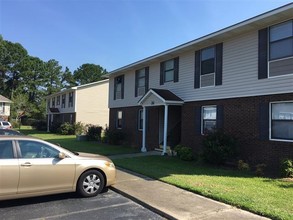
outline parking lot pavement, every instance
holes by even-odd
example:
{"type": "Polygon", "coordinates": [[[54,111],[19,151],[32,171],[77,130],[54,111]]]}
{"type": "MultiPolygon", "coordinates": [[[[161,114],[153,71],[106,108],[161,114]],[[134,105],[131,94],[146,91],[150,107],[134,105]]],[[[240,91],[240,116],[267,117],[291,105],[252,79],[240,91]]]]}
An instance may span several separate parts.
{"type": "Polygon", "coordinates": [[[2,201],[0,201],[0,220],[16,220],[23,219],[21,220],[32,219],[68,219],[72,220],[89,219],[143,219],[152,219],[156,220],[165,219],[160,216],[122,196],[110,190],[106,192],[98,195],[98,196],[90,198],[79,198],[73,193],[31,198],[25,199],[2,201]]]}

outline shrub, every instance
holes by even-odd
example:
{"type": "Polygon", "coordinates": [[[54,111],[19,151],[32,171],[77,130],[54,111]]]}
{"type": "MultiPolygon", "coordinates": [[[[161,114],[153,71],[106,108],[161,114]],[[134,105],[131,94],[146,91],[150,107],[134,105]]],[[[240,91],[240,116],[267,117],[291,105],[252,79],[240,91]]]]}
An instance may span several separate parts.
{"type": "Polygon", "coordinates": [[[177,155],[181,160],[188,161],[192,161],[194,159],[192,149],[189,147],[184,146],[180,145],[178,145],[173,149],[176,151],[177,155]]]}
{"type": "Polygon", "coordinates": [[[250,169],[250,168],[249,164],[244,162],[243,160],[239,160],[238,163],[238,170],[245,171],[249,171],[250,169]]]}
{"type": "Polygon", "coordinates": [[[103,131],[101,137],[101,142],[106,143],[110,142],[109,141],[109,129],[107,126],[103,131]]]}
{"type": "Polygon", "coordinates": [[[122,144],[122,143],[125,138],[125,133],[122,132],[118,130],[112,130],[114,131],[109,131],[108,136],[110,145],[111,144],[118,145],[118,144],[122,144]]]}
{"type": "Polygon", "coordinates": [[[12,121],[11,122],[12,128],[14,128],[15,129],[20,128],[21,124],[21,122],[19,121],[14,120],[12,121]]]}
{"type": "Polygon", "coordinates": [[[32,127],[37,130],[40,131],[46,131],[47,129],[47,122],[42,120],[38,121],[34,121],[32,124],[32,127]]]}
{"type": "Polygon", "coordinates": [[[101,136],[102,128],[101,126],[89,125],[87,133],[88,140],[95,140],[99,141],[101,140],[101,136]]]}
{"type": "Polygon", "coordinates": [[[63,135],[70,135],[74,134],[74,125],[71,124],[67,122],[63,123],[60,127],[60,133],[63,135]]]}
{"type": "Polygon", "coordinates": [[[287,158],[287,159],[282,160],[281,163],[281,175],[284,177],[288,177],[293,178],[293,162],[292,160],[287,158]]]}
{"type": "Polygon", "coordinates": [[[203,153],[202,155],[204,160],[209,163],[216,164],[224,164],[227,160],[231,159],[236,156],[236,142],[234,138],[233,137],[226,134],[221,131],[216,131],[212,133],[210,133],[204,138],[203,142],[204,150],[203,148],[203,153]]]}
{"type": "Polygon", "coordinates": [[[81,122],[78,122],[74,124],[74,128],[76,136],[77,135],[82,135],[87,133],[87,130],[85,125],[81,122]]]}
{"type": "Polygon", "coordinates": [[[262,163],[261,164],[257,164],[256,167],[255,174],[259,177],[265,176],[264,175],[264,170],[266,166],[266,164],[262,163]]]}

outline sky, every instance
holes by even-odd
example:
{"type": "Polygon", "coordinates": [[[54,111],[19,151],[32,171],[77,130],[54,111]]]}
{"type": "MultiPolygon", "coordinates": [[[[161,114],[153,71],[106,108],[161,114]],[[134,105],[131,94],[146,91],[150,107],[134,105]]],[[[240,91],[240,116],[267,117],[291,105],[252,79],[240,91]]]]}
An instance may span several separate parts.
{"type": "Polygon", "coordinates": [[[5,40],[20,44],[28,51],[29,55],[37,57],[45,61],[55,58],[63,68],[68,67],[72,72],[85,63],[93,63],[101,66],[109,72],[132,63],[172,48],[258,15],[292,2],[287,0],[0,0],[0,34],[5,40]]]}

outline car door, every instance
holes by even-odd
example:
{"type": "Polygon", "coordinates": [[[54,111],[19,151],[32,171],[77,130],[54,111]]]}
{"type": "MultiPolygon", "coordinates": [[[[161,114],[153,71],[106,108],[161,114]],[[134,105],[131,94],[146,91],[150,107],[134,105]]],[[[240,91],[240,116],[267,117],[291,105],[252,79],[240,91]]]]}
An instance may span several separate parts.
{"type": "Polygon", "coordinates": [[[58,159],[59,150],[50,145],[44,143],[40,141],[32,140],[18,140],[18,144],[20,152],[20,157],[19,161],[20,169],[20,177],[19,182],[18,193],[24,194],[25,193],[51,192],[72,191],[73,183],[75,175],[75,163],[73,159],[68,157],[63,159],[58,159]]]}
{"type": "Polygon", "coordinates": [[[19,169],[18,160],[16,157],[16,153],[13,146],[14,146],[14,142],[11,140],[0,140],[0,197],[5,196],[12,195],[17,193],[17,188],[19,181],[19,169]]]}

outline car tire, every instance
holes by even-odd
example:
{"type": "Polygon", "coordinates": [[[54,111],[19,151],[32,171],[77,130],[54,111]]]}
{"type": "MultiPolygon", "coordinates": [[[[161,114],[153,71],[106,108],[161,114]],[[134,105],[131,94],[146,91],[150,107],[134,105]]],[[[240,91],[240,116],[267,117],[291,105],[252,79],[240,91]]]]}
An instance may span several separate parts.
{"type": "Polygon", "coordinates": [[[103,189],[105,185],[105,179],[101,172],[100,172],[96,170],[90,170],[85,172],[80,176],[80,177],[77,184],[77,191],[81,196],[86,197],[92,197],[98,195],[103,189]]]}

